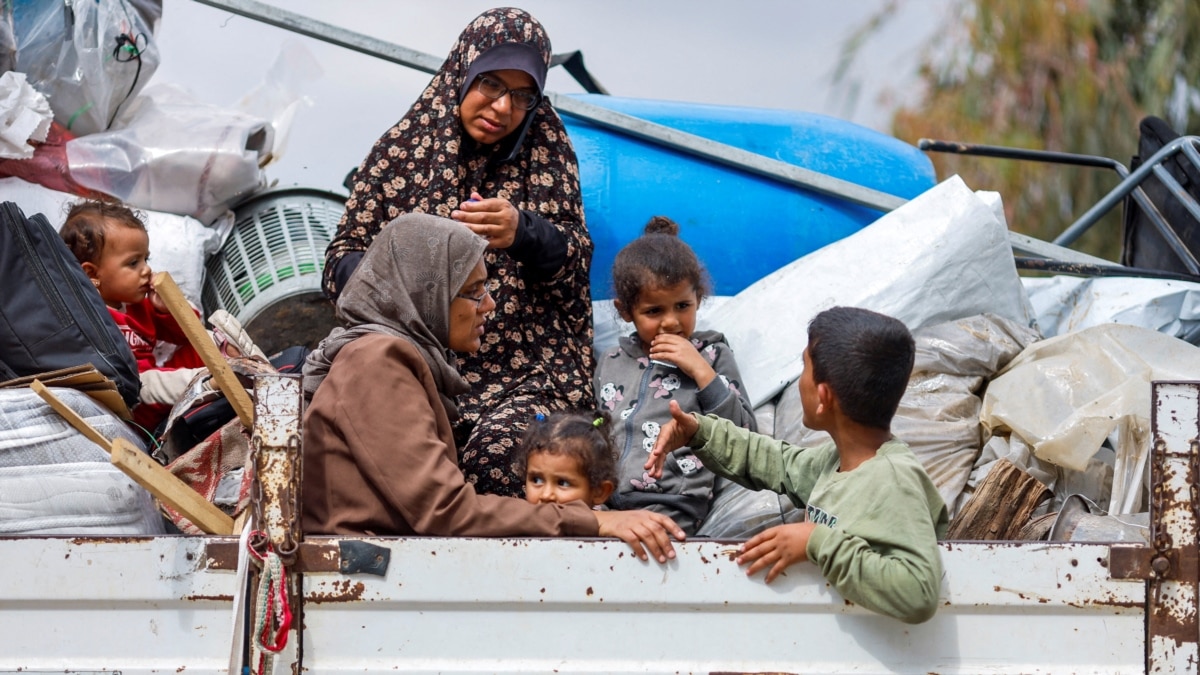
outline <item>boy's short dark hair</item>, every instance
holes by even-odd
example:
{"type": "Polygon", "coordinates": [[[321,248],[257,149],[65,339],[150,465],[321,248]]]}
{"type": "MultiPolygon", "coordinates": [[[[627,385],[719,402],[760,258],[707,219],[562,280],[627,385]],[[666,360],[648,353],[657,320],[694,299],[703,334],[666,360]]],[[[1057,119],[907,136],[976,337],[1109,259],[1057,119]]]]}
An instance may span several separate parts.
{"type": "Polygon", "coordinates": [[[146,227],[140,215],[120,202],[96,199],[90,199],[73,204],[67,214],[65,222],[60,231],[60,235],[79,263],[97,263],[104,247],[107,222],[111,220],[131,228],[145,231],[146,227]]]}
{"type": "Polygon", "coordinates": [[[820,313],[813,318],[808,327],[808,348],[815,383],[828,383],[832,389],[844,414],[858,424],[879,429],[888,429],[909,381],[915,358],[915,343],[907,327],[897,319],[865,309],[850,307],[834,307],[820,313]]]}

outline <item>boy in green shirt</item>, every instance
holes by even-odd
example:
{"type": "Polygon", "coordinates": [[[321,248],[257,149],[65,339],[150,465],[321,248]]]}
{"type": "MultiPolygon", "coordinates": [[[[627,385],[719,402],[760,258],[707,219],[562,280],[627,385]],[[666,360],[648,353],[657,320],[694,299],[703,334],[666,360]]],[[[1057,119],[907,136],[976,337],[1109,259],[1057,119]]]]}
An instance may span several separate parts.
{"type": "Polygon", "coordinates": [[[833,441],[807,449],[743,429],[721,418],[683,413],[677,405],[670,406],[673,419],[663,427],[645,468],[657,476],[668,452],[688,444],[710,470],[750,488],[786,494],[806,511],[806,522],[777,526],[756,535],[743,545],[738,564],[749,564],[748,575],[766,569],[767,584],[793,563],[812,560],[843,598],[910,624],[928,621],[936,611],[942,572],[937,540],[947,534],[948,510],[924,469],[905,443],[891,435],[890,424],[906,387],[914,361],[914,342],[907,328],[896,319],[860,308],[836,307],[820,313],[809,323],[809,336],[799,388],[805,426],[830,433],[833,441]]]}

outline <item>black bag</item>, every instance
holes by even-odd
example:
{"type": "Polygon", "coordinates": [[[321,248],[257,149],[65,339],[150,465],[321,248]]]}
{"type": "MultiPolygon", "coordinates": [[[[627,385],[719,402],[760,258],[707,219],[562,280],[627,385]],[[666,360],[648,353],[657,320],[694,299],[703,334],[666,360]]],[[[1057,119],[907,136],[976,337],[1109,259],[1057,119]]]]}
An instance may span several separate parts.
{"type": "Polygon", "coordinates": [[[114,382],[127,405],[132,408],[138,401],[141,385],[135,357],[82,267],[43,215],[37,214],[28,219],[13,202],[2,202],[0,206],[0,359],[0,381],[89,363],[114,382]]]}
{"type": "MultiPolygon", "coordinates": [[[[171,450],[179,454],[193,447],[233,419],[236,415],[231,403],[223,395],[212,400],[196,406],[179,415],[170,428],[172,446],[171,450]]],[[[270,365],[278,372],[285,374],[299,374],[307,356],[312,350],[302,345],[296,345],[285,349],[269,358],[270,365]]],[[[166,431],[165,427],[169,418],[154,432],[161,438],[166,431]]]]}
{"type": "MultiPolygon", "coordinates": [[[[1131,197],[1127,197],[1125,204],[1122,265],[1189,274],[1192,274],[1148,217],[1131,197]]],[[[1142,182],[1143,190],[1190,252],[1200,259],[1200,225],[1186,208],[1156,176],[1151,175],[1142,182]]],[[[1164,120],[1151,116],[1141,120],[1138,154],[1131,163],[1131,171],[1179,136],[1164,120]]],[[[1200,171],[1180,152],[1162,162],[1162,166],[1192,198],[1200,199],[1200,171]]]]}

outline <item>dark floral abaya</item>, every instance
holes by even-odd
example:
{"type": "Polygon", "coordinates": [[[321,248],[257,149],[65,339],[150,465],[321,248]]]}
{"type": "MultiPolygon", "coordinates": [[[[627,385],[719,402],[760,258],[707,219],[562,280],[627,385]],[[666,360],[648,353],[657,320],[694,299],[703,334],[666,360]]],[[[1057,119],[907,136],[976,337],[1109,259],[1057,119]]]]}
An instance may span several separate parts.
{"type": "Polygon", "coordinates": [[[482,347],[477,354],[459,357],[459,370],[471,384],[471,392],[459,398],[460,419],[455,423],[462,471],[479,492],[520,496],[525,480],[511,471],[510,454],[534,414],[593,406],[592,324],[589,279],[592,243],[584,222],[576,156],[560,119],[547,100],[526,115],[527,124],[494,146],[479,145],[467,134],[459,120],[459,94],[471,63],[494,46],[514,41],[535,45],[548,65],[551,53],[549,40],[540,23],[522,10],[502,7],[481,14],[463,31],[446,60],[409,112],[380,138],[353,177],[353,189],[337,234],[327,250],[324,286],[331,297],[337,294],[335,267],[346,253],[364,251],[381,228],[402,213],[425,212],[446,217],[475,190],[485,198],[505,197],[522,212],[519,228],[553,228],[566,240],[566,257],[550,256],[537,244],[487,251],[485,257],[497,310],[487,321],[482,347]]]}

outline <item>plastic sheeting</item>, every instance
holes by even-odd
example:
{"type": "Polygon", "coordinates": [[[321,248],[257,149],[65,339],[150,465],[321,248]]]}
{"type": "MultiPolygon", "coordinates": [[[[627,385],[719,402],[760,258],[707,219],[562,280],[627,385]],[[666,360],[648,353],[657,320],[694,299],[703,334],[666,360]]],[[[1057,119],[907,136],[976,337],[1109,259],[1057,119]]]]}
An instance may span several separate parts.
{"type": "Polygon", "coordinates": [[[180,88],[157,84],[133,101],[112,130],[76,138],[66,144],[70,173],[79,184],[142,208],[190,216],[208,224],[226,212],[231,206],[265,185],[265,178],[260,170],[272,148],[274,130],[267,120],[200,102],[180,88]]]}
{"type": "MultiPolygon", "coordinates": [[[[1012,321],[992,315],[979,315],[916,330],[913,335],[917,347],[913,373],[891,427],[894,435],[906,442],[924,466],[953,515],[958,497],[966,486],[980,452],[983,439],[979,418],[982,392],[990,378],[1040,336],[1034,330],[1012,321]]],[[[826,433],[813,431],[804,426],[798,388],[793,384],[786,389],[775,407],[774,437],[810,447],[830,439],[826,433]]]]}
{"type": "Polygon", "coordinates": [[[57,121],[77,136],[107,130],[121,108],[134,98],[151,78],[160,60],[153,32],[161,15],[161,3],[157,0],[29,0],[16,3],[14,15],[14,32],[17,45],[16,70],[28,73],[30,83],[48,97],[57,121]]]}
{"type": "Polygon", "coordinates": [[[1150,446],[1151,380],[1200,380],[1200,349],[1179,339],[1144,328],[1109,323],[1035,343],[1019,355],[988,385],[979,419],[992,434],[1012,434],[1031,446],[1036,457],[1073,470],[1086,471],[1090,459],[1111,435],[1116,455],[1110,514],[1127,513],[1138,504],[1150,446]]]}
{"type": "Polygon", "coordinates": [[[738,364],[753,405],[758,407],[798,377],[803,368],[802,353],[807,341],[807,322],[819,311],[837,305],[858,306],[894,316],[913,328],[987,312],[1029,326],[1034,314],[1017,273],[998,199],[993,195],[976,195],[955,175],[858,232],[810,254],[769,275],[716,308],[711,317],[712,327],[725,333],[737,354],[738,364]]]}
{"type": "Polygon", "coordinates": [[[53,118],[49,105],[44,96],[29,85],[24,74],[12,71],[0,74],[0,159],[28,159],[34,156],[34,143],[45,143],[53,118]]]}
{"type": "Polygon", "coordinates": [[[1193,344],[1200,344],[1200,283],[1170,280],[1128,277],[1082,278],[1058,276],[1050,278],[1027,278],[1023,280],[1041,332],[1048,338],[1104,324],[1115,323],[1139,326],[1177,337],[1193,344]]]}

